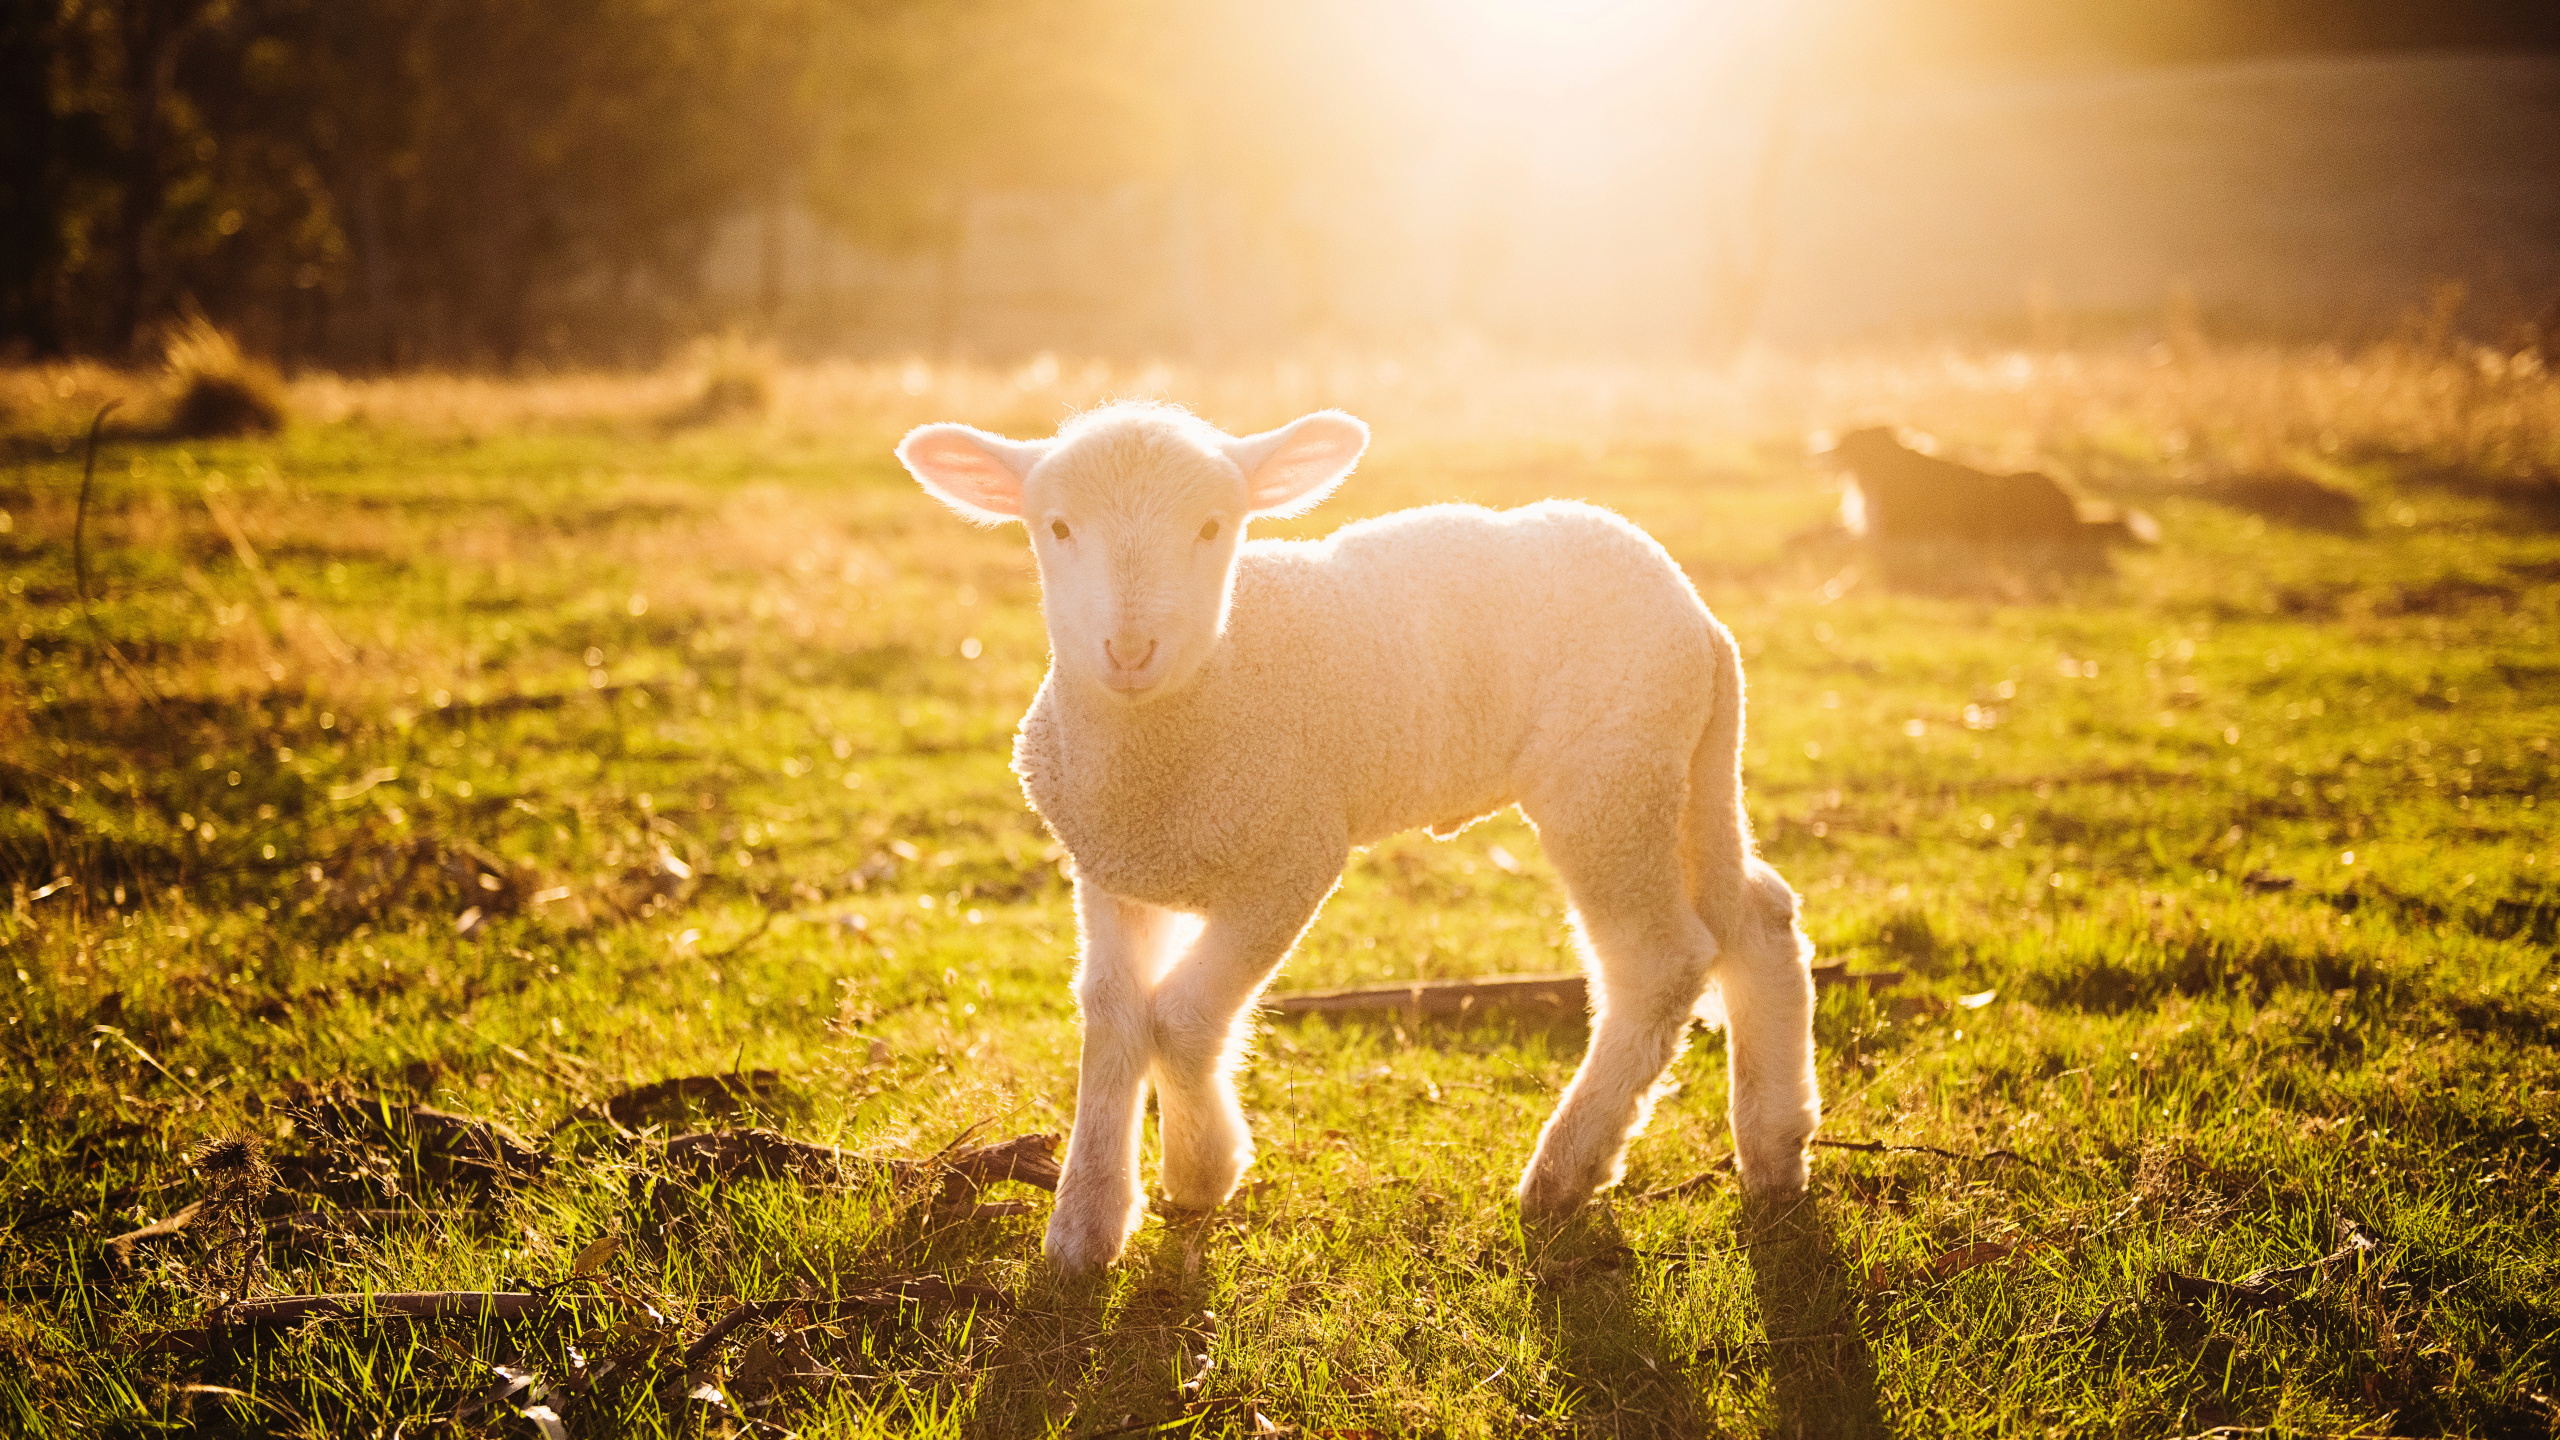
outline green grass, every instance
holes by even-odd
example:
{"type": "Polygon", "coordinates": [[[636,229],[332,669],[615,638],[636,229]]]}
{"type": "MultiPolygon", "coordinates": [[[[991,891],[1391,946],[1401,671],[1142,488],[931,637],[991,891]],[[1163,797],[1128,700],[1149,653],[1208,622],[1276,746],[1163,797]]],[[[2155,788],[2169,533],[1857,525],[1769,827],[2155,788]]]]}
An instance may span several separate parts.
{"type": "MultiPolygon", "coordinates": [[[[686,1428],[676,1355],[735,1299],[849,1296],[918,1273],[1000,1288],[1002,1304],[803,1310],[778,1322],[833,1378],[786,1387],[751,1413],[804,1434],[1254,1434],[1611,1435],[2277,1432],[2550,1435],[2560,1386],[2560,1059],[2560,839],[2560,532],[2523,484],[2468,452],[2352,434],[2293,462],[2362,499],[2363,528],[2296,531],[2179,486],[2151,391],[2113,400],[2027,388],[2042,449],[2161,516],[2168,543],[2068,583],[1971,571],[1916,585],[1784,547],[1829,501],[1782,434],[1500,444],[1391,430],[1342,498],[1296,531],[1423,500],[1578,495],[1616,505],[1663,538],[1747,647],[1751,810],[1824,955],[1907,974],[1897,988],[1826,992],[1818,1022],[1828,1137],[1987,1155],[1823,1149],[1801,1208],[1746,1212],[1723,1156],[1721,1038],[1696,1038],[1615,1196],[1556,1231],[1524,1230],[1507,1192],[1583,1041],[1578,1027],[1289,1023],[1264,1034],[1244,1088],[1263,1149],[1243,1195],[1215,1216],[1151,1218],[1122,1267],[1080,1288],[1041,1270],[1045,1196],[1019,1213],[957,1219],[910,1195],[759,1180],[689,1187],[577,1109],[650,1079],[766,1068],[782,1077],[747,1113],[792,1135],[912,1158],[961,1136],[1065,1129],[1073,1104],[1072,924],[1056,852],[1006,771],[1010,730],[1045,664],[1036,593],[1019,538],[952,522],[893,468],[890,411],[684,430],[606,416],[457,428],[355,417],[234,444],[108,444],[86,528],[94,595],[83,605],[70,553],[79,452],[28,442],[0,478],[0,830],[7,1063],[0,1075],[0,1423],[19,1431],[419,1433],[508,1364],[539,1371],[574,1434],[686,1428]],[[547,1285],[603,1234],[620,1250],[564,1291],[577,1324],[332,1323],[208,1341],[199,1325],[236,1276],[200,1233],[109,1263],[99,1245],[202,1194],[199,1146],[250,1134],[286,1167],[270,1210],[415,1207],[435,1218],[267,1253],[264,1293],[547,1285]],[[492,1189],[408,1144],[332,1145],[295,1098],[335,1080],[549,1136],[543,1177],[492,1189]],[[2164,1273],[2224,1280],[2324,1258],[2356,1238],[2371,1246],[2256,1303],[2170,1298],[2164,1273]]],[[[1564,967],[1561,900],[1527,826],[1509,816],[1443,844],[1408,836],[1361,855],[1280,982],[1292,988],[1564,967]]],[[[771,1338],[717,1357],[740,1400],[772,1392],[771,1338]]],[[[461,1422],[460,1433],[524,1434],[528,1389],[461,1422]]]]}

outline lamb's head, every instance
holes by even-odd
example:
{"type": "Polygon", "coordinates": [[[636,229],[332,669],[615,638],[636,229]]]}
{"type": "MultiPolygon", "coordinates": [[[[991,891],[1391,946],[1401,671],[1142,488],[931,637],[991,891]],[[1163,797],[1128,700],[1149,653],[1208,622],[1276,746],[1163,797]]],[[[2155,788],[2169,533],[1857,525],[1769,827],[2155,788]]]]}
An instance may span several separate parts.
{"type": "Polygon", "coordinates": [[[1816,448],[1813,458],[1834,468],[1853,471],[1860,465],[1890,464],[1897,458],[1911,453],[1912,448],[1905,443],[1902,432],[1894,427],[1878,425],[1859,428],[1839,436],[1835,444],[1816,448]]]}
{"type": "Polygon", "coordinates": [[[1049,441],[1017,442],[957,424],[924,425],[902,440],[897,455],[927,491],[980,524],[1019,520],[1028,526],[1038,567],[1054,664],[1064,679],[1134,705],[1177,691],[1197,673],[1224,633],[1238,547],[1249,518],[1300,514],[1324,498],[1352,470],[1368,442],[1366,426],[1340,411],[1319,412],[1260,435],[1233,438],[1182,410],[1156,405],[1114,405],[1076,417],[1049,441]]]}

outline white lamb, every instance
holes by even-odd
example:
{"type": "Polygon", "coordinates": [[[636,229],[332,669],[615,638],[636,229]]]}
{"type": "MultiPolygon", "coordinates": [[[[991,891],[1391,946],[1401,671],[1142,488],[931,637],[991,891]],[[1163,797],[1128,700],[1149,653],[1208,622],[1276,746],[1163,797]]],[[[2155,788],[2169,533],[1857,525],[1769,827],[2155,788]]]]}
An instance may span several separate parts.
{"type": "Polygon", "coordinates": [[[1352,849],[1421,825],[1443,835],[1516,802],[1565,880],[1595,1000],[1591,1045],[1517,1186],[1524,1213],[1563,1216],[1620,1176],[1625,1150],[1713,981],[1731,1025],[1731,1125],[1743,1184],[1758,1194],[1800,1191],[1819,1110],[1811,1041],[1810,945],[1796,924],[1796,896],[1754,852],[1740,793],[1743,682],[1735,644],[1658,543],[1607,510],[1552,501],[1504,512],[1447,504],[1360,521],[1319,542],[1244,541],[1250,518],[1302,513],[1345,479],[1367,446],[1366,426],[1335,411],[1239,440],[1176,408],[1124,403],[1081,415],[1048,441],[1019,442],[950,423],[913,430],[897,455],[927,490],[973,521],[1027,523],[1039,572],[1053,664],[1019,729],[1014,765],[1032,802],[1073,858],[1082,946],[1074,987],[1085,1027],[1075,1119],[1045,1250],[1069,1273],[1109,1265],[1143,1218],[1139,1142],[1146,1088],[1159,1095],[1165,1197],[1180,1208],[1214,1208],[1232,1193],[1253,1152],[1234,1086],[1256,998],[1335,886],[1352,849]]]}

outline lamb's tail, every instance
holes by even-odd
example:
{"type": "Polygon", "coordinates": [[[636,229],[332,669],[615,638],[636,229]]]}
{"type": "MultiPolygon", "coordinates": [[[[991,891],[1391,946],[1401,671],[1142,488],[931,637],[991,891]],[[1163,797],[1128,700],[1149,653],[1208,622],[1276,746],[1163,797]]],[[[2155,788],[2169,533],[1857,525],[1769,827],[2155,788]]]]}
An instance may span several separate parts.
{"type": "MultiPolygon", "coordinates": [[[[1736,642],[1722,622],[1710,617],[1714,691],[1712,709],[1693,751],[1680,836],[1682,865],[1691,904],[1718,941],[1721,954],[1730,954],[1742,939],[1741,927],[1749,924],[1747,902],[1748,864],[1755,847],[1744,805],[1740,775],[1745,716],[1744,682],[1736,642]]],[[[1711,983],[1697,1006],[1697,1014],[1713,1027],[1723,1024],[1721,988],[1711,983]]]]}

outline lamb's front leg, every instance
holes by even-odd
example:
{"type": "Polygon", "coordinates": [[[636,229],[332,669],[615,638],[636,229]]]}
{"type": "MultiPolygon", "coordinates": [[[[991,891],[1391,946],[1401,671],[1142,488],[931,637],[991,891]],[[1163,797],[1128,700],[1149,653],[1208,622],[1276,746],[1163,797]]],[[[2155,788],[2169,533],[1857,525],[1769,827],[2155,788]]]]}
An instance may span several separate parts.
{"type": "Polygon", "coordinates": [[[1161,1123],[1164,1192],[1170,1203],[1188,1209],[1211,1209],[1227,1200],[1254,1156],[1253,1140],[1233,1084],[1250,1036],[1254,1001],[1313,916],[1334,877],[1317,884],[1264,894],[1245,906],[1212,912],[1196,942],[1160,983],[1153,998],[1155,1050],[1154,1069],[1161,1123]]]}
{"type": "Polygon", "coordinates": [[[1067,1273],[1087,1273],[1114,1261],[1144,1217],[1138,1170],[1146,1074],[1153,1056],[1149,999],[1177,918],[1174,912],[1111,895],[1079,878],[1075,891],[1082,946],[1074,984],[1083,1030],[1075,1117],[1044,1247],[1052,1262],[1067,1273]]]}

